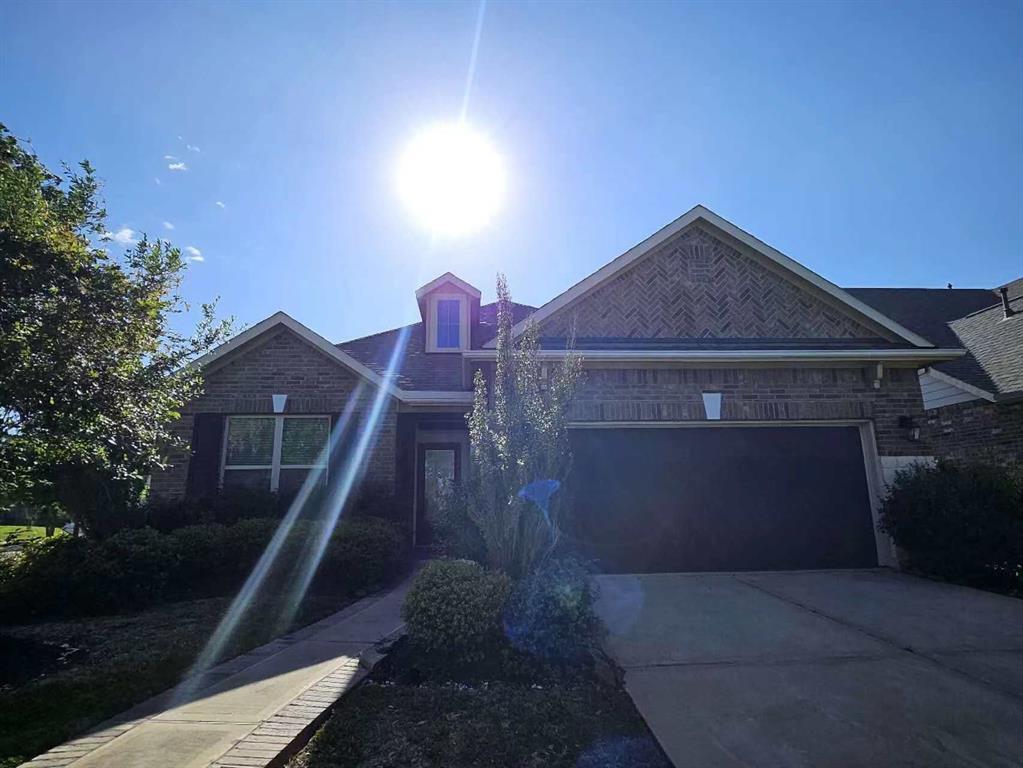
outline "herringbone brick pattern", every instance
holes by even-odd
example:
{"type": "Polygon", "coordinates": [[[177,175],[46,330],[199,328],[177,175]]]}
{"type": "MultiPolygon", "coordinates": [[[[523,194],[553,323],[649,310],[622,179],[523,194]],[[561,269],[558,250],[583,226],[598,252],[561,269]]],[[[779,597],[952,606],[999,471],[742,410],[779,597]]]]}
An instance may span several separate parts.
{"type": "Polygon", "coordinates": [[[709,231],[696,224],[672,238],[655,251],[614,278],[540,324],[541,337],[569,337],[574,324],[577,337],[687,338],[876,338],[879,333],[785,277],[712,235],[709,231]]]}

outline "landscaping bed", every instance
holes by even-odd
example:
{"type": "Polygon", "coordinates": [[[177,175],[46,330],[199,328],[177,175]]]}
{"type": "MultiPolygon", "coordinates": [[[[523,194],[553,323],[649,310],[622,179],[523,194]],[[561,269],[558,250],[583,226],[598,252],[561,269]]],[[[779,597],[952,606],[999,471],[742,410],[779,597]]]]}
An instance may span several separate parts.
{"type": "Polygon", "coordinates": [[[288,768],[373,768],[391,765],[460,768],[486,766],[604,768],[671,768],[669,764],[624,690],[617,684],[599,678],[591,665],[551,666],[536,663],[503,641],[491,645],[480,661],[461,662],[448,656],[425,654],[402,639],[363,684],[346,696],[311,743],[291,761],[288,768]]]}
{"type": "MultiPolygon", "coordinates": [[[[17,663],[3,664],[0,685],[0,768],[9,768],[77,735],[137,703],[176,685],[200,652],[231,601],[224,597],[170,603],[132,615],[108,616],[6,627],[0,630],[0,652],[19,649],[17,663]]],[[[221,656],[227,659],[271,640],[277,634],[268,618],[279,615],[286,602],[283,597],[266,596],[253,605],[221,656]]],[[[341,609],[352,600],[314,594],[303,599],[293,627],[305,625],[341,609]]]]}
{"type": "Polygon", "coordinates": [[[418,572],[403,606],[408,635],[394,643],[366,681],[342,700],[327,723],[304,750],[293,759],[290,768],[322,768],[403,766],[461,768],[465,766],[671,768],[620,683],[615,669],[595,649],[601,630],[591,612],[592,588],[586,574],[572,561],[551,562],[513,585],[505,576],[464,560],[438,560],[418,572]]]}

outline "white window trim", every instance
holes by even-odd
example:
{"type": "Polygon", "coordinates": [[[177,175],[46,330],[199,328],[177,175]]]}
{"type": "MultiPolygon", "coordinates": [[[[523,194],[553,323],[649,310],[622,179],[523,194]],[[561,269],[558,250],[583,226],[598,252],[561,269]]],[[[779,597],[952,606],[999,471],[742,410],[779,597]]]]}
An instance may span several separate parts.
{"type": "Polygon", "coordinates": [[[223,489],[225,472],[229,470],[270,470],[270,492],[279,491],[280,470],[305,469],[321,469],[326,473],[329,467],[328,456],[321,451],[323,462],[311,464],[281,464],[284,419],[315,419],[326,420],[328,431],[327,443],[329,447],[330,438],[331,416],[322,414],[309,415],[301,414],[238,414],[227,416],[223,433],[219,480],[219,488],[223,489]],[[274,419],[274,426],[271,465],[227,465],[227,450],[231,419],[251,419],[254,418],[274,419]]]}
{"type": "Polygon", "coordinates": [[[469,348],[469,305],[468,298],[464,293],[434,293],[429,296],[427,307],[426,351],[432,353],[460,353],[469,348]],[[437,336],[439,327],[437,314],[438,304],[442,300],[457,300],[459,304],[459,347],[443,348],[437,346],[437,336]]]}

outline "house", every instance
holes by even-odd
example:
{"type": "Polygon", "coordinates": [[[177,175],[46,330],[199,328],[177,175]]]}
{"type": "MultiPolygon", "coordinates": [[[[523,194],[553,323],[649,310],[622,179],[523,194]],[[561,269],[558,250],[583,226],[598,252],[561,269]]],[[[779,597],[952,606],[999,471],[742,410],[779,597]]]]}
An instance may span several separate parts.
{"type": "MultiPolygon", "coordinates": [[[[876,530],[877,498],[896,469],[933,454],[923,435],[937,411],[924,409],[933,382],[955,378],[967,394],[986,391],[997,401],[1010,376],[979,380],[977,370],[988,371],[984,345],[963,349],[981,307],[980,295],[963,297],[962,319],[947,326],[917,317],[895,294],[843,290],[700,205],[539,308],[513,305],[514,335],[536,322],[545,359],[559,360],[571,335],[584,360],[584,374],[571,411],[573,523],[566,535],[608,571],[646,571],[855,567],[897,563],[890,541],[876,530]]],[[[171,457],[172,468],[151,478],[154,496],[214,494],[220,488],[251,487],[294,493],[316,467],[331,490],[368,482],[394,493],[407,512],[415,544],[428,543],[431,493],[438,479],[458,477],[469,456],[464,416],[471,404],[473,373],[491,368],[495,357],[496,305],[482,303],[479,289],[448,272],[415,291],[421,322],[336,345],[282,312],[255,325],[201,359],[206,392],[186,408],[177,427],[191,443],[191,452],[171,457]]],[[[1019,379],[1018,359],[1006,365],[1019,379]]]]}
{"type": "Polygon", "coordinates": [[[867,288],[847,289],[850,293],[940,346],[964,348],[965,354],[960,358],[933,363],[919,373],[925,416],[920,426],[922,439],[934,455],[957,459],[1023,465],[1023,277],[992,291],[984,289],[906,289],[867,288]]]}

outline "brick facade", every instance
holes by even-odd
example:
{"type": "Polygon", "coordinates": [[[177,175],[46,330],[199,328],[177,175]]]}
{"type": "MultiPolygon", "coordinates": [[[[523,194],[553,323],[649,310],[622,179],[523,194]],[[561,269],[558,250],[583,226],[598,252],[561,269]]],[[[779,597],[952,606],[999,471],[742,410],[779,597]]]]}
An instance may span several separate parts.
{"type": "Polygon", "coordinates": [[[963,460],[992,461],[1001,464],[1014,464],[1023,466],[1023,402],[996,404],[981,399],[939,408],[927,411],[922,432],[923,439],[931,448],[935,455],[963,460]]]}
{"type": "MultiPolygon", "coordinates": [[[[175,425],[175,432],[186,441],[191,439],[195,413],[252,414],[273,413],[271,394],[288,394],[285,414],[324,414],[338,417],[353,396],[358,397],[352,416],[360,420],[370,408],[376,391],[371,385],[360,386],[365,380],[311,346],[287,329],[282,328],[252,342],[252,346],[236,351],[229,362],[207,374],[204,394],[184,407],[181,420],[175,425]]],[[[373,450],[366,464],[366,479],[379,487],[393,489],[395,480],[396,405],[391,401],[383,412],[373,450]]],[[[177,451],[168,457],[172,466],[165,471],[154,473],[151,480],[151,494],[163,498],[178,498],[184,495],[188,473],[188,451],[177,451]]]]}
{"type": "Polygon", "coordinates": [[[722,392],[722,420],[780,421],[793,420],[873,420],[879,455],[917,455],[926,452],[921,443],[910,439],[908,429],[899,426],[899,416],[911,416],[918,424],[923,422],[923,407],[917,376],[914,369],[887,368],[880,388],[873,388],[874,370],[865,368],[761,368],[733,369],[671,368],[634,369],[586,368],[570,416],[575,421],[699,421],[705,419],[702,392],[722,392]]]}
{"type": "Polygon", "coordinates": [[[878,338],[879,333],[822,298],[820,292],[795,282],[795,277],[768,267],[762,260],[748,256],[701,226],[693,226],[677,234],[653,252],[602,285],[540,323],[540,335],[546,337],[568,337],[573,330],[578,337],[663,338],[878,338]]]}

